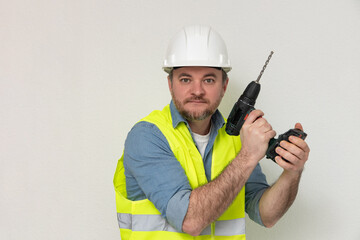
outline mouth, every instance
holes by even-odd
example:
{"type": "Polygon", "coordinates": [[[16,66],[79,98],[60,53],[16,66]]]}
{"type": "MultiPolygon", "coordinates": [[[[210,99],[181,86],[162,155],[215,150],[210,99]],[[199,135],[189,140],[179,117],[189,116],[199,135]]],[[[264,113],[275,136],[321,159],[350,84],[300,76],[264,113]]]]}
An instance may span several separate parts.
{"type": "Polygon", "coordinates": [[[188,100],[184,103],[188,103],[201,104],[205,104],[208,102],[206,100],[202,99],[190,99],[188,100]]]}
{"type": "Polygon", "coordinates": [[[207,101],[195,100],[191,100],[193,101],[189,101],[186,103],[190,103],[201,104],[205,104],[206,102],[207,101]]]}

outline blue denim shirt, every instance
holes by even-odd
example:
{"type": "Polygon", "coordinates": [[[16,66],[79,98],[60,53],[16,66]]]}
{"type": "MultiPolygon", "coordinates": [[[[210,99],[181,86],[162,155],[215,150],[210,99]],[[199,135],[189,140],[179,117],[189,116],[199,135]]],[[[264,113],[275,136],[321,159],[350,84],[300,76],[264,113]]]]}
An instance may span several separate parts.
{"type": "MultiPolygon", "coordinates": [[[[124,164],[126,180],[127,195],[128,199],[135,201],[147,198],[151,201],[169,223],[179,231],[182,232],[182,224],[188,208],[191,188],[186,175],[183,169],[171,150],[168,142],[162,133],[154,124],[146,122],[139,122],[130,131],[125,142],[124,157],[124,164]]],[[[259,224],[263,226],[259,212],[259,201],[263,193],[269,186],[259,164],[258,164],[249,178],[245,187],[245,209],[250,218],[259,224]]],[[[217,110],[213,115],[211,119],[213,127],[203,160],[206,176],[209,182],[211,179],[211,166],[213,145],[219,129],[226,123],[218,110],[217,110]]],[[[191,130],[186,120],[180,115],[172,101],[170,107],[174,128],[181,122],[185,122],[191,134],[191,130]]]]}

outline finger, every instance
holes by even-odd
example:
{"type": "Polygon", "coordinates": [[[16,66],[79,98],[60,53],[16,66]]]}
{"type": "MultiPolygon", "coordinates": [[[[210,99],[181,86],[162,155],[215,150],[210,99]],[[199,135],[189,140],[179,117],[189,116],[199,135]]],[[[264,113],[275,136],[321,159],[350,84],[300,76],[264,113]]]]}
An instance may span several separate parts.
{"type": "Polygon", "coordinates": [[[295,165],[300,159],[298,157],[291,153],[280,147],[277,147],[275,150],[277,154],[284,159],[285,159],[291,163],[295,165]]]}
{"type": "Polygon", "coordinates": [[[276,131],[275,131],[271,129],[272,130],[267,131],[266,134],[268,139],[274,138],[276,135],[276,131]]]}
{"type": "Polygon", "coordinates": [[[261,117],[257,119],[253,122],[253,126],[260,127],[264,126],[268,126],[270,125],[265,118],[261,117]]]}
{"type": "Polygon", "coordinates": [[[254,110],[247,116],[249,117],[247,117],[245,122],[248,124],[250,124],[254,122],[255,122],[256,119],[260,118],[265,114],[262,111],[257,109],[258,110],[254,110]]]}
{"type": "Polygon", "coordinates": [[[306,154],[304,150],[303,150],[297,146],[293,144],[286,141],[281,141],[280,144],[281,147],[295,156],[299,159],[305,159],[306,154]]]}
{"type": "Polygon", "coordinates": [[[258,118],[251,126],[250,124],[249,130],[260,133],[264,133],[266,134],[266,138],[270,137],[271,138],[276,136],[276,132],[274,131],[273,131],[272,127],[267,121],[265,118],[258,118]]]}
{"type": "Polygon", "coordinates": [[[300,130],[303,131],[303,128],[301,123],[296,123],[295,126],[295,128],[300,130]]]}
{"type": "Polygon", "coordinates": [[[293,167],[293,164],[288,161],[283,159],[282,157],[278,156],[275,157],[275,162],[281,167],[284,169],[289,169],[293,167]]]}
{"type": "Polygon", "coordinates": [[[310,150],[308,144],[302,139],[298,137],[294,136],[290,136],[289,139],[290,142],[294,144],[300,148],[304,151],[306,152],[310,152],[310,150]]]}

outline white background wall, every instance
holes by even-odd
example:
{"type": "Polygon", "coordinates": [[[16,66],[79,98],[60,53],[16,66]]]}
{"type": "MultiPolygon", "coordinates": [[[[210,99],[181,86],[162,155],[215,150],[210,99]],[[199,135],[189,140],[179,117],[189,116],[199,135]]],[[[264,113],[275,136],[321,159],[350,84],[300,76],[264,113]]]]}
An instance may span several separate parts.
{"type": "MultiPolygon", "coordinates": [[[[303,176],[297,200],[284,218],[273,229],[264,229],[248,220],[247,225],[248,239],[313,239],[337,239],[360,240],[359,176],[360,58],[360,0],[305,0],[301,1],[267,0],[229,0],[219,1],[211,0],[153,1],[137,0],[128,1],[118,0],[61,0],[56,1],[40,0],[0,0],[0,239],[119,239],[112,179],[127,133],[135,122],[154,109],[160,109],[170,101],[165,73],[160,69],[168,40],[185,25],[199,23],[213,26],[225,39],[233,65],[229,89],[219,109],[226,116],[246,85],[257,77],[270,51],[276,51],[262,79],[262,88],[256,107],[262,109],[277,132],[281,134],[300,121],[308,134],[308,142],[311,147],[311,155],[303,176]]],[[[282,171],[278,166],[265,159],[261,162],[269,182],[273,182],[282,171]]]]}

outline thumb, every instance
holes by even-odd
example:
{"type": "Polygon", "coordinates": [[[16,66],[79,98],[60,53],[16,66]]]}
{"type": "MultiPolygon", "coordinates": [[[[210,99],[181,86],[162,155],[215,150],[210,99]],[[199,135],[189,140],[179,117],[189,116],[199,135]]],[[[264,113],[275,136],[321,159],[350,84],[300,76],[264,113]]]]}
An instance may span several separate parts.
{"type": "Polygon", "coordinates": [[[295,126],[295,128],[300,130],[303,131],[303,128],[301,124],[300,123],[296,123],[295,126]]]}

